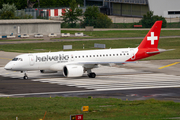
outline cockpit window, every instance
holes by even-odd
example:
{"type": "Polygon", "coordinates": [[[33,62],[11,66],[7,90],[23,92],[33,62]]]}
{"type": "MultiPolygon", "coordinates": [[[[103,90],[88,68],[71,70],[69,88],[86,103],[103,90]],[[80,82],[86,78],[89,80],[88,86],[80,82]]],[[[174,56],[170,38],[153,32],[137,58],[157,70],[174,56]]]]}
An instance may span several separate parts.
{"type": "Polygon", "coordinates": [[[19,58],[16,58],[12,59],[12,61],[17,61],[18,59],[19,58]]]}
{"type": "Polygon", "coordinates": [[[22,58],[18,58],[19,61],[23,61],[22,58]]]}
{"type": "Polygon", "coordinates": [[[23,61],[23,59],[21,58],[16,58],[12,59],[12,61],[23,61]]]}

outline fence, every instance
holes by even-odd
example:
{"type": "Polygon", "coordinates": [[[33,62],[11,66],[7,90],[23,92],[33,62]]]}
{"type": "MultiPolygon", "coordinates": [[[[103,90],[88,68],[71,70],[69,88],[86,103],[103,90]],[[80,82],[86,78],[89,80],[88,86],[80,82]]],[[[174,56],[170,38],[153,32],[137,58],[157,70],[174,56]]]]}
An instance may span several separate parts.
{"type": "Polygon", "coordinates": [[[23,18],[25,16],[32,16],[33,19],[38,19],[36,18],[41,19],[50,19],[50,18],[63,16],[63,12],[64,14],[66,9],[65,8],[57,9],[51,9],[45,8],[47,9],[31,9],[17,10],[15,15],[18,17],[23,18]]]}
{"type": "MultiPolygon", "coordinates": [[[[60,16],[63,16],[63,12],[64,13],[70,8],[38,8],[34,9],[29,9],[17,10],[15,14],[17,16],[15,17],[23,18],[24,16],[28,17],[26,16],[30,16],[34,19],[38,19],[36,18],[41,19],[49,19],[60,18],[60,16]]],[[[84,7],[80,8],[83,10],[84,13],[85,9],[84,7]]]]}
{"type": "Polygon", "coordinates": [[[17,10],[15,14],[16,17],[23,19],[38,19],[36,18],[41,19],[49,19],[49,12],[45,11],[44,11],[41,9],[24,9],[22,10],[17,10]]]}

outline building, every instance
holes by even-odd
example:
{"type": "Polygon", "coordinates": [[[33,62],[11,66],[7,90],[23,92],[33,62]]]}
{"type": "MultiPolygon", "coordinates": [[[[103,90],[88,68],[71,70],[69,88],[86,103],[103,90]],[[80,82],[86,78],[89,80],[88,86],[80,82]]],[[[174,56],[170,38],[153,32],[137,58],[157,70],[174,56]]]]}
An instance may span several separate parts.
{"type": "Polygon", "coordinates": [[[180,7],[179,9],[180,4],[180,0],[84,0],[84,6],[90,6],[95,5],[100,7],[101,12],[102,12],[109,15],[127,16],[140,17],[141,17],[149,11],[153,11],[154,13],[154,15],[162,16],[167,18],[174,17],[180,17],[180,7]]]}
{"type": "Polygon", "coordinates": [[[154,15],[157,15],[162,16],[168,18],[180,17],[180,0],[148,0],[149,4],[149,10],[154,11],[154,15]]]}
{"type": "Polygon", "coordinates": [[[0,20],[0,35],[10,35],[12,33],[15,35],[23,34],[27,34],[31,35],[38,34],[48,35],[50,33],[60,34],[61,32],[61,22],[59,21],[48,20],[34,19],[18,19],[14,20],[0,20]]]}

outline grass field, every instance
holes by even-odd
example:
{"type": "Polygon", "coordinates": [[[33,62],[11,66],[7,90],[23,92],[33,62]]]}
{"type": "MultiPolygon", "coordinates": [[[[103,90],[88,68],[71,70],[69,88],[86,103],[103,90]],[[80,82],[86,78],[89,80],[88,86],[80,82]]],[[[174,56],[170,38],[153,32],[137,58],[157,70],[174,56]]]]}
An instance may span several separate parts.
{"type": "MultiPolygon", "coordinates": [[[[148,30],[121,30],[105,31],[94,31],[90,32],[84,31],[72,31],[62,30],[61,33],[68,33],[73,34],[77,32],[82,32],[86,35],[90,36],[92,37],[83,37],[83,39],[90,38],[117,38],[132,37],[145,37],[145,36],[148,32],[148,30]]],[[[161,36],[180,36],[180,30],[162,30],[161,32],[161,36]]],[[[62,37],[60,38],[55,38],[58,39],[79,39],[79,37],[62,37]]],[[[52,39],[54,39],[53,37],[52,39]]]]}
{"type": "Polygon", "coordinates": [[[55,97],[53,98],[0,98],[0,119],[3,120],[15,120],[16,116],[18,116],[19,120],[38,120],[43,118],[46,111],[47,111],[45,118],[45,120],[68,120],[70,119],[70,115],[79,114],[83,114],[84,116],[84,120],[142,120],[140,119],[152,120],[167,119],[176,117],[180,117],[180,103],[176,103],[172,101],[161,101],[152,99],[139,101],[123,101],[119,99],[113,98],[93,98],[95,99],[68,97],[55,97]],[[82,106],[89,106],[89,112],[82,112],[81,109],[82,106]]]}
{"type": "MultiPolygon", "coordinates": [[[[134,39],[136,40],[109,40],[87,41],[67,41],[59,42],[41,43],[36,43],[18,44],[10,44],[0,45],[0,50],[5,51],[13,52],[26,53],[42,52],[57,51],[62,51],[63,49],[63,45],[73,45],[73,49],[71,50],[83,50],[83,43],[85,47],[84,51],[85,50],[89,50],[89,49],[93,50],[94,43],[98,43],[105,44],[107,49],[112,48],[128,48],[128,47],[132,48],[136,47],[140,44],[142,40],[134,39]]],[[[163,53],[146,59],[150,59],[152,60],[155,59],[180,59],[180,38],[171,38],[173,39],[168,38],[160,39],[159,44],[159,48],[166,49],[174,49],[176,50],[165,52],[163,53]]]]}

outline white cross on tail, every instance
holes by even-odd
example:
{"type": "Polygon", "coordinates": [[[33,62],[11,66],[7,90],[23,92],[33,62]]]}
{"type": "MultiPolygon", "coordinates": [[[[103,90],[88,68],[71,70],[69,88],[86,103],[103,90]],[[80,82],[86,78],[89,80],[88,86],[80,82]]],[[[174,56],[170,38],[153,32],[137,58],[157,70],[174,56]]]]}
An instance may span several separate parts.
{"type": "Polygon", "coordinates": [[[154,36],[154,32],[151,32],[151,37],[147,37],[147,40],[151,40],[151,45],[154,45],[154,41],[159,39],[158,38],[157,36],[154,36]]]}

